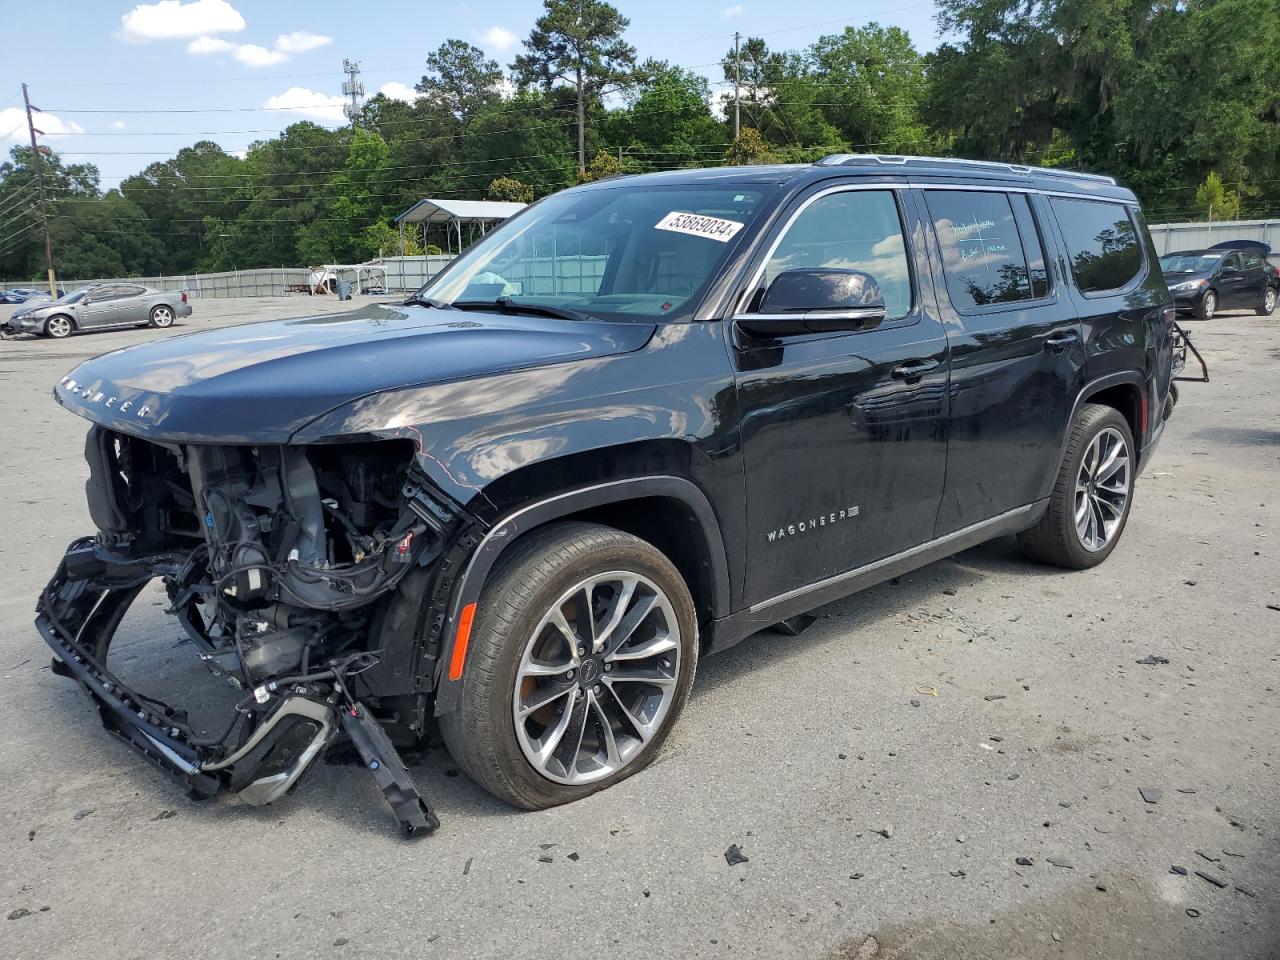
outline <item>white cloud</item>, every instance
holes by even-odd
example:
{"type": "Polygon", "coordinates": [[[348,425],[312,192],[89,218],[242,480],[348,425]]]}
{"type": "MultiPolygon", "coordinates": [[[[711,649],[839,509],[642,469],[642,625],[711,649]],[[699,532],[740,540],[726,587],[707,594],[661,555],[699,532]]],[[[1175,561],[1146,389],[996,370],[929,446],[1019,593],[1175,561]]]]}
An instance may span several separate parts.
{"type": "Polygon", "coordinates": [[[391,81],[382,85],[378,92],[391,99],[412,103],[424,96],[409,85],[398,81],[391,81]]]}
{"type": "Polygon", "coordinates": [[[278,36],[275,42],[275,49],[287,54],[291,54],[304,52],[331,44],[334,41],[332,37],[304,31],[298,31],[278,36]]]}
{"type": "MultiPolygon", "coordinates": [[[[41,131],[43,136],[54,137],[84,133],[84,128],[73,121],[65,121],[53,114],[46,112],[39,112],[34,115],[34,122],[37,129],[41,131]]],[[[0,111],[0,131],[7,131],[14,128],[7,138],[12,142],[29,145],[29,135],[27,127],[25,111],[20,108],[12,107],[0,111]]]]}
{"type": "Polygon", "coordinates": [[[249,66],[256,67],[272,66],[288,60],[288,54],[277,50],[272,50],[253,44],[241,44],[236,47],[233,53],[235,59],[249,66]]]}
{"type": "Polygon", "coordinates": [[[121,120],[116,120],[111,123],[112,128],[118,130],[126,128],[126,123],[121,120]]]}
{"type": "Polygon", "coordinates": [[[325,94],[300,87],[291,87],[284,92],[269,98],[263,104],[264,108],[292,112],[302,116],[323,121],[341,123],[346,119],[341,108],[346,101],[342,96],[325,94]]]}
{"type": "Polygon", "coordinates": [[[214,54],[228,52],[235,49],[236,45],[222,38],[206,36],[200,36],[188,43],[186,49],[189,54],[198,55],[214,54]]]}
{"type": "Polygon", "coordinates": [[[186,47],[188,54],[203,55],[229,53],[238,61],[252,67],[272,66],[289,60],[292,54],[304,52],[333,43],[333,37],[302,31],[279,35],[272,50],[257,44],[237,44],[222,38],[203,35],[189,42],[186,47]]]}
{"type": "Polygon", "coordinates": [[[161,0],[154,4],[139,4],[121,17],[120,38],[128,42],[143,43],[154,40],[187,38],[244,30],[246,25],[243,16],[226,0],[194,0],[188,4],[177,0],[161,0]]]}
{"type": "Polygon", "coordinates": [[[503,27],[494,25],[490,27],[481,34],[480,39],[485,49],[492,52],[504,53],[516,47],[520,42],[520,38],[513,32],[503,27]]]}
{"type": "Polygon", "coordinates": [[[740,4],[736,4],[725,8],[721,12],[722,19],[730,19],[744,14],[744,7],[740,4]]]}

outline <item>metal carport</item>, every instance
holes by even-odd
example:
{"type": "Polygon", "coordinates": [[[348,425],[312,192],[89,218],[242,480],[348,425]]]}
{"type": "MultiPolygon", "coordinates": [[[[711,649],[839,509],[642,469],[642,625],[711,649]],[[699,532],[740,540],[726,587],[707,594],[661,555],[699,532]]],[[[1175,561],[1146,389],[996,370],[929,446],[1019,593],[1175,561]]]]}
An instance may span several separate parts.
{"type": "Polygon", "coordinates": [[[422,199],[396,218],[400,233],[402,255],[404,248],[404,230],[406,224],[423,225],[425,246],[425,226],[432,223],[445,223],[453,228],[446,232],[449,253],[454,253],[452,240],[455,234],[458,241],[458,253],[463,249],[463,223],[469,224],[473,230],[478,225],[482,236],[491,224],[507,219],[527,205],[518,202],[439,199],[422,199]]]}

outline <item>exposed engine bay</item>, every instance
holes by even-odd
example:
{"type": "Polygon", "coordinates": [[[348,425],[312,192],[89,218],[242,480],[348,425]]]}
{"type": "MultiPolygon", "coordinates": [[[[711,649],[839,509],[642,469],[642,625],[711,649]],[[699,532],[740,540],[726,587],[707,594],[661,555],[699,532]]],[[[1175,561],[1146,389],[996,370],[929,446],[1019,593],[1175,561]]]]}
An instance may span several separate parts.
{"type": "Polygon", "coordinates": [[[205,797],[227,788],[252,805],[270,803],[287,793],[336,735],[345,735],[377,780],[403,829],[410,834],[429,832],[439,825],[395,749],[424,738],[435,662],[429,639],[436,569],[464,523],[459,507],[429,487],[415,466],[414,445],[406,440],[307,446],[254,446],[158,443],[93,426],[86,441],[88,503],[98,534],[73,543],[39,603],[38,625],[57,655],[55,670],[78,680],[94,698],[105,725],[184,780],[193,796],[205,797]],[[107,666],[111,642],[129,607],[148,582],[161,578],[173,614],[210,672],[243,692],[224,730],[196,731],[184,710],[131,690],[107,666]]]}

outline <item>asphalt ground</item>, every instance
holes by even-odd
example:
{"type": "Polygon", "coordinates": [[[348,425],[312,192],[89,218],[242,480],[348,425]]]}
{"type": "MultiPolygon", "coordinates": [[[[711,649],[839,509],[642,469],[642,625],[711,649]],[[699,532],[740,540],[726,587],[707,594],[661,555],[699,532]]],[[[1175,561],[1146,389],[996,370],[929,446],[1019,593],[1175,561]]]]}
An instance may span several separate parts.
{"type": "MultiPolygon", "coordinates": [[[[1157,457],[1140,481],[1124,541],[1103,567],[1074,574],[1025,562],[1009,539],[996,541],[819,610],[820,621],[796,639],[766,632],[702,663],[691,700],[657,763],[619,786],[581,802],[540,814],[513,811],[458,776],[446,752],[431,748],[412,768],[444,822],[435,836],[401,840],[371,778],[357,767],[321,762],[286,801],[258,810],[227,800],[192,804],[173,782],[104,731],[79,688],[49,671],[49,654],[31,624],[33,601],[71,539],[91,531],[84,501],[83,423],[54,404],[49,387],[80,360],[115,347],[212,326],[358,306],[298,299],[197,302],[195,316],[172,331],[134,331],[0,342],[4,499],[0,509],[0,703],[0,955],[6,958],[545,957],[1258,958],[1280,956],[1280,781],[1276,744],[1280,720],[1280,319],[1237,314],[1190,326],[1212,369],[1212,383],[1186,385],[1157,457]],[[749,860],[730,866],[724,852],[734,843],[749,860]]],[[[121,630],[118,667],[127,679],[160,696],[186,690],[201,709],[221,696],[159,607],[159,593],[146,596],[121,630]]]]}

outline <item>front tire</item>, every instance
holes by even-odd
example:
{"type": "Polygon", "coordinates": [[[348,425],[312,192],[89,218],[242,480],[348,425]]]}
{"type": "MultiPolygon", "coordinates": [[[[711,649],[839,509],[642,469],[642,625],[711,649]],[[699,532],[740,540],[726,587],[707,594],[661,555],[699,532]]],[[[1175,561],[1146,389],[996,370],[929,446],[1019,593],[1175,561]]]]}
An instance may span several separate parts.
{"type": "Polygon", "coordinates": [[[1216,291],[1209,289],[1195,306],[1194,310],[1196,318],[1202,321],[1207,321],[1212,319],[1216,313],[1218,306],[1218,300],[1216,291]]]}
{"type": "Polygon", "coordinates": [[[1113,407],[1085,403],[1072,422],[1063,461],[1046,510],[1038,524],[1019,535],[1019,543],[1029,555],[1044,562],[1072,569],[1087,569],[1102,563],[1114,550],[1124,530],[1131,507],[1137,460],[1131,430],[1125,418],[1113,407]]]}
{"type": "Polygon", "coordinates": [[[52,339],[63,339],[71,335],[74,330],[74,323],[70,318],[60,315],[47,318],[44,329],[44,335],[52,339]]]}
{"type": "Polygon", "coordinates": [[[514,806],[537,810],[576,800],[606,788],[640,770],[654,758],[684,705],[695,674],[698,651],[696,614],[687,587],[675,566],[650,543],[608,527],[574,521],[536,530],[510,549],[478,601],[457,707],[440,719],[440,731],[454,759],[473,781],[514,806]]]}
{"type": "Polygon", "coordinates": [[[1269,316],[1273,314],[1277,305],[1277,292],[1276,288],[1268,287],[1264,292],[1263,296],[1259,305],[1256,309],[1256,314],[1260,316],[1269,316]]]}
{"type": "Polygon", "coordinates": [[[167,328],[173,325],[175,318],[172,308],[165,305],[159,305],[152,309],[150,316],[150,326],[157,328],[167,328]]]}

